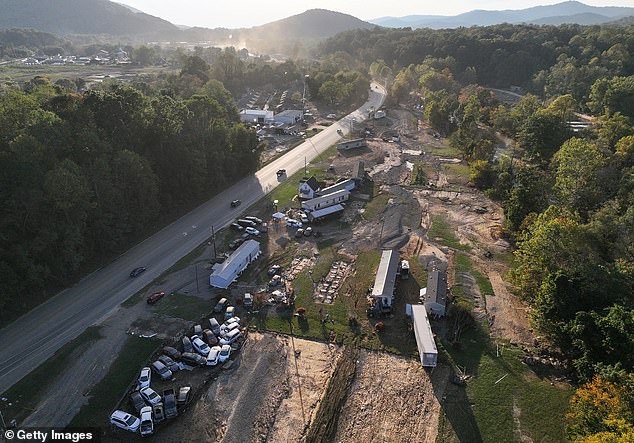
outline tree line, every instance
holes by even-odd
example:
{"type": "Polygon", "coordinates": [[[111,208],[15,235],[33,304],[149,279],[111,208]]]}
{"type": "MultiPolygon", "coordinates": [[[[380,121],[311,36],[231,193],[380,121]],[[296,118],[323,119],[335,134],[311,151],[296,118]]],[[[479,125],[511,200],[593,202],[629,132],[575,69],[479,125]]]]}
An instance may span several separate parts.
{"type": "Polygon", "coordinates": [[[209,81],[192,94],[185,97],[144,84],[133,85],[113,84],[79,93],[64,88],[63,83],[52,84],[46,78],[38,77],[19,88],[6,88],[0,91],[0,316],[4,323],[43,300],[50,289],[64,287],[76,278],[83,265],[98,261],[101,256],[119,250],[167,213],[173,215],[211,196],[242,177],[255,171],[259,163],[259,151],[256,134],[240,123],[231,95],[218,81],[209,81]]]}

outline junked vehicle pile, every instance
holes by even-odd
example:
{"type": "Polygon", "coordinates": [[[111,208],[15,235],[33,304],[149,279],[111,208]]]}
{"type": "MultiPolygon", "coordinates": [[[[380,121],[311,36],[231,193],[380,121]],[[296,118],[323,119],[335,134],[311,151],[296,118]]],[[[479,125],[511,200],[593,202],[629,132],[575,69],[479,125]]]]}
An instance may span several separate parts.
{"type": "Polygon", "coordinates": [[[193,326],[193,334],[184,336],[171,346],[163,346],[154,360],[149,366],[141,368],[133,388],[125,398],[129,401],[130,408],[122,401],[118,409],[111,414],[110,422],[114,427],[143,436],[150,436],[186,410],[192,397],[192,387],[184,383],[176,388],[175,383],[178,379],[188,380],[187,372],[203,370],[220,366],[229,360],[242,346],[245,339],[239,317],[234,316],[235,308],[227,305],[227,299],[220,299],[212,314],[222,313],[224,322],[222,324],[213,316],[204,323],[205,329],[199,324],[193,326]]]}

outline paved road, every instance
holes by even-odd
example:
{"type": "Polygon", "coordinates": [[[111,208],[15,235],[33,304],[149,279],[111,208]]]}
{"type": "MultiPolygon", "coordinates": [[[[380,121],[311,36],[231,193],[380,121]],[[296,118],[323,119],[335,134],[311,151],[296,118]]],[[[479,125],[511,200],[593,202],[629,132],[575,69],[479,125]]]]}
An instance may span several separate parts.
{"type": "Polygon", "coordinates": [[[129,250],[110,264],[86,277],[74,286],[67,289],[31,311],[0,331],[0,393],[6,390],[51,356],[59,348],[77,336],[89,326],[98,322],[114,311],[122,302],[141,289],[210,237],[210,230],[212,225],[217,229],[226,226],[240,213],[263,197],[279,184],[276,171],[285,167],[289,176],[303,168],[305,160],[310,161],[339,140],[338,129],[348,134],[353,120],[360,122],[368,115],[363,111],[372,106],[378,109],[385,99],[385,90],[377,84],[373,84],[368,101],[358,110],[348,115],[251,176],[244,179],[129,250]],[[148,271],[133,279],[129,277],[130,270],[138,266],[146,266],[148,271]],[[230,200],[242,199],[242,206],[230,209],[230,200]]]}

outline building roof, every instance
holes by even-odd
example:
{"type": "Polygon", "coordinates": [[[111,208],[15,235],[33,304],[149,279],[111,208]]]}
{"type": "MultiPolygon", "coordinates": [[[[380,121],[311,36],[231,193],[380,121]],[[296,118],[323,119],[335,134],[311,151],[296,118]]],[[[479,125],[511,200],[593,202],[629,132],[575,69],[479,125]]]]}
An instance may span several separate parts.
{"type": "Polygon", "coordinates": [[[365,176],[365,165],[363,161],[359,161],[353,166],[352,177],[354,179],[363,179],[365,176]]]}
{"type": "Polygon", "coordinates": [[[340,204],[337,204],[326,208],[313,211],[310,213],[310,217],[314,219],[327,216],[337,212],[343,211],[344,207],[340,204]]]}
{"type": "Polygon", "coordinates": [[[342,189],[337,191],[315,198],[302,202],[302,206],[306,205],[308,206],[312,206],[327,202],[338,197],[346,195],[346,196],[351,193],[346,189],[342,189]]]}
{"type": "Polygon", "coordinates": [[[308,179],[304,179],[300,181],[300,184],[305,184],[315,191],[319,189],[319,183],[315,177],[316,176],[312,176],[308,179]]]}
{"type": "Polygon", "coordinates": [[[221,279],[227,282],[227,287],[239,273],[244,269],[245,260],[247,260],[249,256],[259,255],[260,251],[260,243],[254,240],[248,240],[238,247],[224,262],[213,265],[212,272],[210,279],[215,278],[221,279]]]}
{"type": "Polygon", "coordinates": [[[419,349],[426,353],[437,353],[437,349],[426,310],[424,305],[417,304],[412,306],[412,315],[414,322],[414,330],[416,339],[419,349]]]}
{"type": "Polygon", "coordinates": [[[240,114],[256,115],[263,116],[273,116],[273,111],[268,110],[252,109],[244,109],[240,111],[240,114]]]}
{"type": "Polygon", "coordinates": [[[447,276],[445,271],[434,270],[429,273],[427,285],[426,302],[434,302],[446,307],[447,299],[447,276]]]}
{"type": "Polygon", "coordinates": [[[360,139],[347,140],[337,143],[337,147],[340,148],[345,148],[349,146],[347,145],[363,146],[367,146],[367,140],[363,138],[358,138],[360,139]]]}
{"type": "Polygon", "coordinates": [[[356,183],[351,179],[347,179],[328,187],[319,190],[318,194],[322,196],[328,195],[340,190],[345,189],[350,191],[356,187],[356,183]]]}
{"type": "Polygon", "coordinates": [[[394,292],[397,271],[400,258],[396,250],[383,250],[380,263],[377,272],[372,292],[372,296],[375,297],[385,296],[392,297],[394,292]]]}
{"type": "Polygon", "coordinates": [[[304,113],[300,110],[286,110],[274,115],[277,117],[282,116],[297,117],[301,117],[303,114],[304,113]]]}

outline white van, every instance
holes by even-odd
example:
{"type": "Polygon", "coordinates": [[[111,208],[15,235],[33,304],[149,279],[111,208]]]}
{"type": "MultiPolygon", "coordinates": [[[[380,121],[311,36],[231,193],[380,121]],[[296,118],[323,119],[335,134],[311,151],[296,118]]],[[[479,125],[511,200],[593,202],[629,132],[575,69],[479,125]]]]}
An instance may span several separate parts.
{"type": "Polygon", "coordinates": [[[221,337],[227,337],[229,333],[235,330],[240,328],[240,324],[237,322],[231,322],[233,323],[223,324],[221,327],[221,337]]]}
{"type": "Polygon", "coordinates": [[[241,333],[239,329],[240,328],[237,328],[232,330],[225,335],[221,338],[219,343],[222,345],[229,345],[233,343],[241,337],[241,333]]]}

